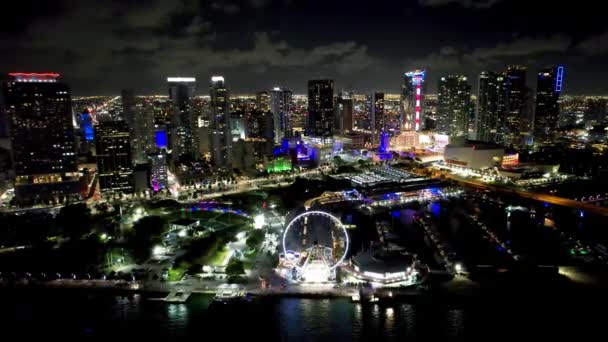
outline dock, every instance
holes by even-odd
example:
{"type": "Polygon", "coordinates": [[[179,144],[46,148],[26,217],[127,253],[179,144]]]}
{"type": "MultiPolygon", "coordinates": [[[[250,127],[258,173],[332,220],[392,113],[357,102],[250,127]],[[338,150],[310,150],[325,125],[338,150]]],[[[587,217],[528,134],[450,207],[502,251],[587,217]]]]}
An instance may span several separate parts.
{"type": "Polygon", "coordinates": [[[162,300],[169,303],[185,303],[190,297],[192,293],[193,292],[187,291],[183,291],[173,290],[162,300]]]}

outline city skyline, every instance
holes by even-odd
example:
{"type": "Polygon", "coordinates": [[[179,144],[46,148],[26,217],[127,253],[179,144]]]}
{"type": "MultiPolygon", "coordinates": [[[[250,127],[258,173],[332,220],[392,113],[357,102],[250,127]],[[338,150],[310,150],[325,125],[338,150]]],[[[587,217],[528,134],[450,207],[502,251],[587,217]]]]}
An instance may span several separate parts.
{"type": "Polygon", "coordinates": [[[230,80],[234,93],[253,92],[279,85],[303,94],[308,79],[330,78],[336,80],[336,88],[367,92],[375,91],[398,92],[403,72],[421,67],[428,71],[429,93],[436,93],[436,79],[453,74],[462,74],[471,80],[474,90],[480,71],[501,71],[511,64],[526,65],[532,73],[555,64],[565,65],[568,82],[563,93],[596,95],[608,93],[608,87],[600,81],[607,72],[603,67],[608,33],[606,25],[592,2],[585,2],[568,10],[568,15],[587,18],[575,28],[560,24],[559,18],[565,15],[562,8],[543,1],[525,5],[520,1],[413,1],[405,4],[395,1],[381,1],[374,6],[308,1],[230,1],[200,4],[196,1],[183,1],[169,4],[159,1],[148,1],[129,4],[102,4],[64,0],[51,7],[37,1],[20,2],[15,10],[24,7],[18,20],[10,15],[0,21],[4,32],[0,35],[5,51],[3,71],[56,71],[65,75],[65,82],[72,85],[74,95],[115,94],[124,88],[133,88],[139,93],[163,93],[162,78],[167,75],[189,75],[202,79],[220,73],[230,80]],[[369,17],[369,26],[359,24],[360,17],[369,17]],[[310,17],[317,17],[323,25],[315,26],[310,17]]]}
{"type": "Polygon", "coordinates": [[[544,0],[380,0],[376,1],[264,0],[135,0],[102,2],[89,0],[21,0],[0,12],[0,222],[0,295],[4,335],[48,338],[168,337],[174,339],[213,337],[228,341],[259,335],[265,341],[376,341],[484,339],[497,333],[514,341],[524,336],[601,336],[605,329],[601,312],[608,283],[608,100],[608,57],[608,23],[603,9],[585,0],[567,6],[544,0]]]}

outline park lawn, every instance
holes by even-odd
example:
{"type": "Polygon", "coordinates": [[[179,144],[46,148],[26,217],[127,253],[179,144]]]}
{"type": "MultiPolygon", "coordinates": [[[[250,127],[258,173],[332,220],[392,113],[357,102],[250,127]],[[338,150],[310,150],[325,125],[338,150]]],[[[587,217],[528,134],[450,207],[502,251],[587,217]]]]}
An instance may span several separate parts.
{"type": "Polygon", "coordinates": [[[186,263],[182,263],[181,265],[175,268],[171,268],[168,273],[168,281],[171,282],[175,282],[181,280],[182,277],[185,271],[187,270],[188,266],[186,263]]]}
{"type": "Polygon", "coordinates": [[[225,246],[216,251],[210,258],[209,257],[206,264],[213,266],[222,266],[222,264],[225,259],[230,252],[225,246]]]}

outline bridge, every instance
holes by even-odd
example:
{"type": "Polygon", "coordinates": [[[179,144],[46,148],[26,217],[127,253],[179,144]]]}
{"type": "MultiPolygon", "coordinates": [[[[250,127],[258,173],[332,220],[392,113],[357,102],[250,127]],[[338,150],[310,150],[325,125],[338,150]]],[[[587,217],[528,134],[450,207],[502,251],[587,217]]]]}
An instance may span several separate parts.
{"type": "Polygon", "coordinates": [[[595,214],[603,216],[608,216],[608,208],[597,206],[589,203],[542,193],[538,193],[520,189],[507,188],[488,184],[469,179],[465,179],[451,174],[446,174],[447,177],[455,181],[465,185],[480,189],[494,191],[516,195],[521,197],[544,202],[560,206],[573,208],[586,211],[595,214]]]}

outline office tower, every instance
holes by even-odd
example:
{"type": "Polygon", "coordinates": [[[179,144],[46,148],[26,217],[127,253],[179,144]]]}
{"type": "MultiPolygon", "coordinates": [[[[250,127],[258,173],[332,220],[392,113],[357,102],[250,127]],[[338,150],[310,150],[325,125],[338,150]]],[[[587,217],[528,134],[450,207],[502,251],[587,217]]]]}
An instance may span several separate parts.
{"type": "Polygon", "coordinates": [[[275,87],[270,94],[270,109],[273,115],[274,135],[274,140],[276,144],[280,144],[283,138],[292,136],[291,131],[290,117],[293,110],[293,104],[292,91],[275,87]]]}
{"type": "Polygon", "coordinates": [[[352,93],[347,92],[343,91],[339,95],[337,99],[336,114],[336,131],[339,135],[343,135],[352,132],[353,128],[353,115],[354,107],[353,102],[352,93]]]}
{"type": "Polygon", "coordinates": [[[508,144],[514,144],[516,145],[521,143],[521,136],[522,122],[527,116],[527,103],[526,68],[521,66],[509,66],[506,73],[505,85],[506,89],[506,115],[504,125],[505,131],[504,142],[508,144]]]}
{"type": "Polygon", "coordinates": [[[148,158],[150,170],[150,178],[149,183],[154,191],[160,191],[168,186],[167,159],[165,150],[160,150],[155,152],[148,155],[148,158]]]}
{"type": "Polygon", "coordinates": [[[384,93],[380,92],[373,92],[372,95],[371,116],[370,114],[371,120],[372,144],[380,143],[379,139],[381,134],[385,128],[385,122],[384,99],[384,93]]]}
{"type": "Polygon", "coordinates": [[[407,72],[404,75],[404,82],[402,86],[401,100],[400,113],[401,129],[406,130],[412,130],[419,131],[421,128],[421,123],[424,122],[423,113],[423,95],[425,88],[424,84],[425,76],[425,70],[417,70],[413,71],[407,72]]]}
{"type": "Polygon", "coordinates": [[[266,91],[261,91],[256,93],[256,109],[266,112],[272,110],[270,109],[271,103],[271,95],[266,91]]]}
{"type": "Polygon", "coordinates": [[[216,167],[231,169],[231,158],[232,154],[231,149],[232,138],[231,133],[231,127],[229,109],[229,92],[225,85],[224,77],[214,75],[211,79],[210,94],[211,120],[211,158],[216,167]]]}
{"type": "Polygon", "coordinates": [[[333,136],[334,110],[334,103],[333,98],[334,80],[322,79],[324,80],[312,80],[308,81],[308,116],[307,135],[317,139],[320,143],[325,143],[333,136]]]}
{"type": "Polygon", "coordinates": [[[134,193],[134,186],[133,167],[131,157],[130,134],[128,126],[125,121],[106,121],[101,123],[97,126],[95,138],[99,183],[102,193],[118,194],[125,193],[134,193]]]}
{"type": "Polygon", "coordinates": [[[152,103],[147,100],[138,101],[135,97],[132,89],[124,89],[121,93],[122,97],[123,113],[123,118],[127,123],[130,133],[132,153],[132,161],[136,164],[143,164],[148,162],[148,154],[154,151],[154,108],[152,103]]]}
{"type": "Polygon", "coordinates": [[[468,83],[466,77],[459,75],[451,75],[446,77],[442,77],[439,82],[438,89],[438,102],[437,113],[436,130],[444,132],[453,137],[460,136],[468,136],[468,127],[471,104],[471,87],[468,83]]]}
{"type": "Polygon", "coordinates": [[[247,136],[247,141],[252,142],[253,143],[255,156],[258,160],[262,157],[268,155],[272,155],[274,143],[273,120],[273,116],[271,112],[265,112],[256,110],[246,114],[247,136]]]}
{"type": "Polygon", "coordinates": [[[198,146],[199,148],[198,137],[198,118],[193,109],[192,99],[194,94],[196,79],[192,77],[168,77],[167,81],[169,85],[169,97],[172,102],[172,109],[173,113],[171,123],[172,127],[170,131],[171,135],[170,144],[175,159],[182,157],[194,159],[198,159],[199,155],[198,146]]]}
{"type": "Polygon", "coordinates": [[[2,101],[10,126],[10,133],[15,173],[15,194],[17,202],[26,203],[57,201],[67,198],[77,198],[79,190],[79,176],[77,172],[76,155],[77,149],[72,114],[70,91],[67,85],[58,81],[59,74],[51,73],[10,73],[2,85],[2,101]]]}
{"type": "Polygon", "coordinates": [[[506,84],[504,75],[489,71],[483,71],[479,77],[478,102],[477,108],[475,129],[477,139],[481,141],[503,143],[504,128],[506,109],[506,84]]]}

